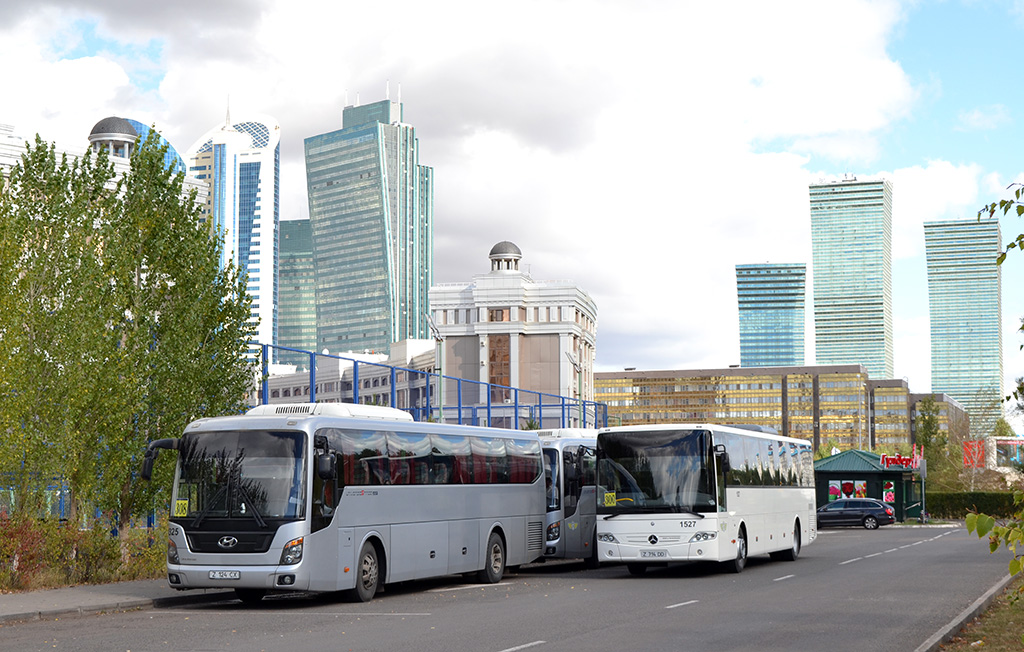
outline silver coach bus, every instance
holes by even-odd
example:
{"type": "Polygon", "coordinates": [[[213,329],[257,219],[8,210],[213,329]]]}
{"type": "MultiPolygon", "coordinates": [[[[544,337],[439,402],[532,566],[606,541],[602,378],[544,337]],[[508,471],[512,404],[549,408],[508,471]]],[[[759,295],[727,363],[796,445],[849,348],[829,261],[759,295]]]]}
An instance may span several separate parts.
{"type": "Polygon", "coordinates": [[[599,560],[596,542],[596,430],[577,428],[538,430],[544,459],[546,496],[545,559],[583,559],[589,568],[597,568],[599,560]]]}
{"type": "Polygon", "coordinates": [[[480,582],[498,583],[507,567],[531,562],[544,552],[544,481],[539,440],[534,432],[414,422],[406,412],[390,408],[336,403],[260,405],[244,415],[201,419],[189,424],[180,439],[160,439],[149,444],[141,475],[148,480],[159,448],[178,450],[167,553],[168,582],[175,589],[232,588],[243,602],[259,602],[269,591],[349,591],[350,598],[367,602],[386,583],[460,573],[474,574],[480,582]]]}

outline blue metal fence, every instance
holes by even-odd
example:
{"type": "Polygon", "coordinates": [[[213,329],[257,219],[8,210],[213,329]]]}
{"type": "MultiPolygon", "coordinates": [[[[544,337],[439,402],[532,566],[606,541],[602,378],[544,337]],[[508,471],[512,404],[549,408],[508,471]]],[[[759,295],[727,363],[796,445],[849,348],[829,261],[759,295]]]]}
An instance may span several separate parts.
{"type": "Polygon", "coordinates": [[[607,427],[608,413],[606,404],[569,397],[442,375],[437,373],[359,360],[350,357],[305,351],[277,345],[260,344],[262,352],[262,380],[259,395],[261,405],[271,403],[269,364],[271,349],[308,355],[308,400],[303,394],[304,399],[314,403],[318,400],[317,379],[317,359],[322,358],[352,363],[351,388],[341,388],[338,393],[342,399],[352,403],[370,402],[382,392],[365,391],[360,381],[360,370],[379,368],[388,379],[387,405],[408,411],[416,421],[429,421],[511,428],[590,427],[607,427]],[[454,384],[455,405],[448,405],[444,399],[452,395],[454,384]],[[402,392],[407,393],[403,401],[402,392]]]}

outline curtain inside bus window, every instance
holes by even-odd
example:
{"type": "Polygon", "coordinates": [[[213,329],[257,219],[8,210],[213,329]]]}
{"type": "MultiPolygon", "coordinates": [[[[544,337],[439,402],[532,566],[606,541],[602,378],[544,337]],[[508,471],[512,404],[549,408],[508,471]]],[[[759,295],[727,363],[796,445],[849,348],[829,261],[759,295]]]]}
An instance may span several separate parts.
{"type": "Polygon", "coordinates": [[[438,484],[472,484],[472,453],[469,438],[464,436],[446,435],[429,435],[432,447],[431,460],[433,483],[438,484]]]}
{"type": "Polygon", "coordinates": [[[528,484],[534,482],[540,474],[540,447],[539,442],[530,440],[508,440],[505,442],[507,456],[510,482],[528,484]]]}
{"type": "Polygon", "coordinates": [[[473,484],[496,483],[508,483],[508,467],[504,440],[497,438],[475,437],[470,440],[473,459],[473,484]]]}
{"type": "Polygon", "coordinates": [[[344,430],[339,432],[340,454],[342,462],[342,476],[352,485],[375,485],[388,484],[390,480],[390,469],[384,432],[365,430],[344,430]]]}
{"type": "Polygon", "coordinates": [[[431,443],[428,435],[418,434],[388,433],[386,438],[390,465],[390,484],[424,484],[428,483],[431,443]]]}

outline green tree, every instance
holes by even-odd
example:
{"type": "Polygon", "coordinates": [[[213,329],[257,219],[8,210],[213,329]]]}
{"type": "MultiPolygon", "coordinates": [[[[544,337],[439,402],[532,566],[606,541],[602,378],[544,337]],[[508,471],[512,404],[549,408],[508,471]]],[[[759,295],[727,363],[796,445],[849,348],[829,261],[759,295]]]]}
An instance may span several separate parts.
{"type": "Polygon", "coordinates": [[[917,405],[917,415],[915,419],[916,442],[923,450],[923,456],[927,463],[927,481],[931,490],[956,491],[964,489],[959,475],[962,468],[961,448],[950,445],[948,433],[941,428],[939,406],[932,396],[927,396],[917,405]]]}
{"type": "Polygon", "coordinates": [[[153,483],[138,482],[136,476],[143,451],[151,439],[178,435],[192,418],[240,411],[255,374],[254,359],[246,354],[254,330],[244,275],[231,263],[221,267],[221,237],[202,223],[194,194],[183,193],[184,177],[167,168],[154,131],[134,152],[129,172],[118,180],[104,154],[70,162],[36,137],[0,194],[0,227],[5,235],[0,259],[0,359],[0,392],[9,399],[0,404],[0,466],[19,475],[19,494],[31,495],[33,478],[60,474],[71,487],[73,513],[85,506],[102,508],[126,526],[139,511],[147,511],[157,496],[166,501],[172,464],[158,464],[153,483]]]}
{"type": "MultiPolygon", "coordinates": [[[[1002,523],[997,523],[995,518],[982,513],[966,515],[966,526],[969,532],[975,532],[981,538],[989,538],[990,551],[994,552],[1004,546],[1014,555],[1009,564],[1010,575],[1018,575],[1022,569],[1022,551],[1018,548],[1024,539],[1024,493],[1017,490],[1014,494],[1015,513],[1013,517],[1002,523]]],[[[1004,199],[986,205],[979,211],[978,219],[993,219],[998,212],[1004,216],[1013,212],[1019,217],[1024,215],[1024,205],[1020,201],[1024,186],[1012,183],[1013,199],[1004,199]]],[[[1014,249],[1024,250],[1024,232],[1014,238],[997,257],[997,264],[1001,265],[1010,251],[1014,249]]],[[[1006,397],[1007,401],[1017,401],[1019,406],[1024,400],[1024,386],[1019,378],[1017,387],[1011,395],[1006,397]]],[[[1018,587],[1016,595],[1020,596],[1024,588],[1018,587]]],[[[1019,331],[1024,331],[1024,321],[1019,331]]]]}

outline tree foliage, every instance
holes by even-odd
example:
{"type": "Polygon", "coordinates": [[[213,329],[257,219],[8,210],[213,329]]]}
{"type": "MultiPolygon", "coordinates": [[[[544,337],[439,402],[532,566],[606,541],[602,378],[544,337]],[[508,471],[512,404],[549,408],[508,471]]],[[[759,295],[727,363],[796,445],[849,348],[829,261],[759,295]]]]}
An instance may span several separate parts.
{"type": "Polygon", "coordinates": [[[31,513],[33,489],[52,478],[61,478],[70,487],[72,516],[97,508],[113,514],[122,523],[151,506],[154,494],[169,488],[170,464],[159,465],[153,485],[137,481],[136,474],[143,451],[150,440],[178,435],[191,418],[241,410],[255,371],[245,352],[254,332],[244,275],[231,264],[221,267],[221,238],[202,223],[194,193],[183,192],[184,177],[166,167],[155,131],[135,149],[128,172],[119,177],[104,152],[70,160],[36,137],[0,192],[0,229],[4,234],[0,257],[0,432],[0,470],[7,472],[18,492],[15,509],[31,513]]]}

